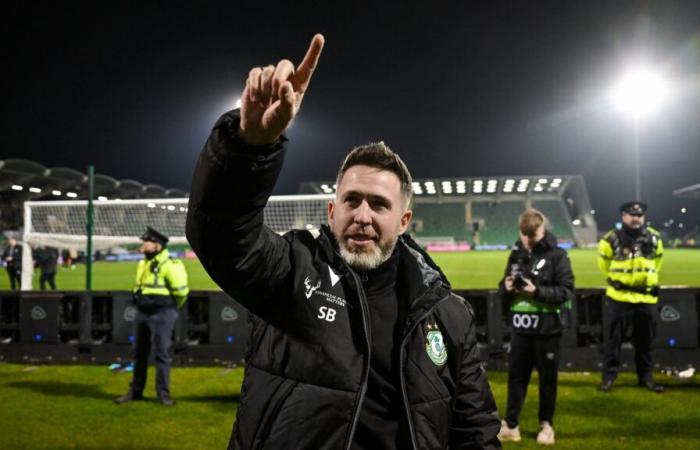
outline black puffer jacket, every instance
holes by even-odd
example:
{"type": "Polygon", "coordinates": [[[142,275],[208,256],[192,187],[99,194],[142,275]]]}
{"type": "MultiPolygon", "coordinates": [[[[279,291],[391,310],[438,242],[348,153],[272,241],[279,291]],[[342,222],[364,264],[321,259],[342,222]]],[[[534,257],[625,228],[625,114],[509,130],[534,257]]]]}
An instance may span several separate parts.
{"type": "Polygon", "coordinates": [[[499,290],[503,299],[511,304],[511,325],[514,332],[522,334],[552,335],[561,334],[567,325],[568,309],[562,312],[562,305],[568,301],[574,299],[574,277],[569,258],[567,252],[557,246],[557,239],[551,232],[546,231],[545,235],[534,247],[530,253],[518,239],[509,257],[505,270],[504,279],[500,281],[499,290]],[[523,295],[516,292],[506,292],[504,282],[505,276],[511,275],[516,265],[524,276],[532,281],[536,288],[534,295],[530,296],[523,295]]]}
{"type": "MultiPolygon", "coordinates": [[[[282,165],[285,139],[267,148],[247,148],[236,136],[238,120],[235,111],[220,118],[200,156],[194,174],[187,221],[187,237],[208,273],[221,287],[261,319],[253,329],[238,415],[229,446],[233,449],[349,449],[367,386],[370,352],[368,308],[360,279],[340,258],[329,230],[324,228],[317,239],[306,231],[293,231],[280,237],[263,225],[263,210],[282,165]]],[[[417,449],[501,448],[496,436],[499,426],[495,404],[482,366],[478,359],[471,307],[453,293],[438,266],[407,237],[400,238],[399,280],[413,299],[406,319],[400,353],[401,388],[413,446],[417,449]]]]}

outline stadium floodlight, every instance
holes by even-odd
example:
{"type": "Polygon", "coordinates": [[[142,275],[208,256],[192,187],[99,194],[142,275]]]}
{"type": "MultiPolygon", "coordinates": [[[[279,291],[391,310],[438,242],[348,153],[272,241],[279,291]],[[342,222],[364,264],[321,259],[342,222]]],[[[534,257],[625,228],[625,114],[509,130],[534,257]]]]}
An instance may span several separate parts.
{"type": "Polygon", "coordinates": [[[98,201],[106,201],[109,199],[105,196],[98,196],[98,201]]]}
{"type": "Polygon", "coordinates": [[[547,184],[548,182],[549,181],[545,178],[541,178],[539,179],[538,180],[538,184],[547,184]]]}
{"type": "Polygon", "coordinates": [[[43,191],[40,188],[36,187],[30,187],[29,190],[30,192],[35,193],[40,193],[43,191]]]}
{"type": "Polygon", "coordinates": [[[62,194],[63,193],[59,190],[52,190],[52,195],[57,196],[61,196],[62,194]]]}
{"type": "Polygon", "coordinates": [[[613,104],[625,115],[632,119],[634,127],[634,148],[635,194],[635,200],[641,200],[641,184],[639,158],[639,130],[640,122],[654,113],[660,110],[663,105],[667,103],[671,96],[670,86],[660,73],[647,66],[637,66],[624,73],[611,89],[610,96],[613,104]]]}
{"type": "Polygon", "coordinates": [[[685,214],[687,211],[688,210],[684,207],[682,208],[681,209],[681,213],[685,214]]]}
{"type": "Polygon", "coordinates": [[[67,197],[72,198],[77,198],[78,196],[78,194],[74,192],[67,192],[66,195],[67,197]]]}
{"type": "Polygon", "coordinates": [[[630,116],[636,121],[647,116],[659,110],[662,105],[669,99],[670,95],[669,85],[661,74],[648,67],[641,66],[630,69],[621,76],[619,80],[614,86],[611,92],[612,101],[622,112],[630,116]]]}
{"type": "Polygon", "coordinates": [[[21,191],[23,190],[23,186],[19,185],[13,185],[12,184],[11,189],[17,191],[21,191]]]}
{"type": "Polygon", "coordinates": [[[575,219],[572,221],[572,225],[577,226],[581,225],[581,220],[579,219],[575,219]]]}

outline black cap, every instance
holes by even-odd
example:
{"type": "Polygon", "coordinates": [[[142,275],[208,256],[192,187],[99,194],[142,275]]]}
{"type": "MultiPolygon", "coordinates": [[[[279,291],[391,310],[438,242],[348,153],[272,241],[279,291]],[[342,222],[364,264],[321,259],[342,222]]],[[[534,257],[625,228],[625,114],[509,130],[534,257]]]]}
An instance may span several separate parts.
{"type": "Polygon", "coordinates": [[[626,202],[620,206],[620,213],[626,213],[632,215],[636,215],[640,216],[644,215],[647,209],[647,205],[645,203],[637,201],[633,201],[631,202],[626,202]]]}
{"type": "Polygon", "coordinates": [[[169,240],[168,237],[149,226],[144,233],[140,238],[143,241],[149,241],[159,243],[164,247],[166,246],[169,240]]]}

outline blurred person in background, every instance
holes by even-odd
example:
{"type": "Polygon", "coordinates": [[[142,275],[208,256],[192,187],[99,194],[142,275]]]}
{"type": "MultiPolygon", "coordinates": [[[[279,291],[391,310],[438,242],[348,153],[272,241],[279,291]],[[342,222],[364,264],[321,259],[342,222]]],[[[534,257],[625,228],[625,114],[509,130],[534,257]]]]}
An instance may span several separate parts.
{"type": "Polygon", "coordinates": [[[11,290],[17,290],[21,288],[22,249],[22,247],[13,237],[8,240],[8,246],[3,250],[2,259],[7,271],[10,281],[11,290]]]}

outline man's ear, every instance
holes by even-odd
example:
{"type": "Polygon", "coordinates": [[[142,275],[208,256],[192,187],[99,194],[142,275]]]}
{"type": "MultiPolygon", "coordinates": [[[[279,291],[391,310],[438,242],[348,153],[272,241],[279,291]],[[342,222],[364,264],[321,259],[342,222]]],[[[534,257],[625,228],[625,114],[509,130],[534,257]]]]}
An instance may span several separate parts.
{"type": "Polygon", "coordinates": [[[412,210],[407,209],[403,214],[400,220],[400,233],[398,234],[402,234],[405,233],[409,225],[412,218],[412,210]]]}
{"type": "Polygon", "coordinates": [[[335,203],[334,205],[334,200],[330,200],[328,203],[328,209],[327,207],[328,212],[327,214],[328,218],[328,222],[332,229],[333,218],[334,210],[335,203]]]}

